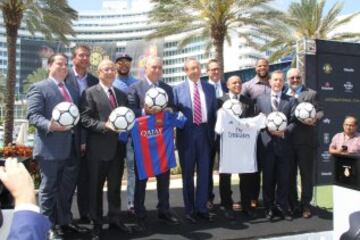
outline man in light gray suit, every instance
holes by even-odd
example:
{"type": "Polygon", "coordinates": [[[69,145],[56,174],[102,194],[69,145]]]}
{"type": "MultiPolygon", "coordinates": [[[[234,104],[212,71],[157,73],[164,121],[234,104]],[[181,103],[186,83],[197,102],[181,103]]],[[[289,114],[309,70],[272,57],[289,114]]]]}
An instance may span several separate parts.
{"type": "MultiPolygon", "coordinates": [[[[72,57],[73,67],[69,71],[65,81],[73,86],[78,92],[79,96],[88,88],[95,85],[99,82],[98,78],[93,75],[87,71],[90,64],[90,48],[85,45],[77,45],[72,51],[72,57]]],[[[85,157],[86,145],[86,129],[82,128],[81,135],[81,152],[78,177],[77,186],[77,202],[80,218],[80,222],[85,224],[90,223],[89,212],[89,183],[88,185],[89,178],[87,168],[87,158],[85,157]]]]}
{"type": "Polygon", "coordinates": [[[28,109],[27,117],[30,123],[34,125],[37,129],[33,153],[33,157],[39,162],[42,181],[40,186],[39,197],[41,213],[49,217],[52,224],[52,228],[50,232],[50,239],[61,239],[65,231],[71,231],[82,232],[86,230],[71,223],[72,219],[71,208],[72,196],[74,192],[77,178],[78,158],[80,154],[80,148],[79,127],[69,129],[60,125],[52,119],[52,109],[59,103],[65,101],[71,101],[76,104],[78,104],[79,97],[75,89],[71,85],[63,83],[67,73],[67,58],[64,54],[56,53],[48,58],[49,77],[31,86],[27,95],[28,109]]]}

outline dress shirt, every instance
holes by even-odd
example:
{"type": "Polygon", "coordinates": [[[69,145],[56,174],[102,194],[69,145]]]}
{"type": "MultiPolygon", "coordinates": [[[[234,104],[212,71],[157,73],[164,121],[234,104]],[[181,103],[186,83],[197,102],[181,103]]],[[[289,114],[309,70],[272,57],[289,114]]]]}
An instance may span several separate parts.
{"type": "Polygon", "coordinates": [[[153,82],[150,80],[145,76],[145,79],[149,85],[150,87],[151,85],[151,87],[155,85],[157,88],[159,86],[159,82],[158,81],[154,82],[153,82]]]}
{"type": "Polygon", "coordinates": [[[301,86],[300,86],[296,88],[295,91],[295,95],[292,95],[293,90],[294,91],[293,89],[289,87],[286,92],[286,93],[288,96],[292,96],[296,98],[298,98],[298,96],[299,96],[301,92],[303,87],[301,86]]]}
{"type": "Polygon", "coordinates": [[[338,150],[341,149],[342,146],[347,146],[347,152],[351,153],[355,153],[360,154],[360,133],[358,132],[351,138],[347,137],[344,132],[340,132],[342,133],[338,133],[334,136],[330,145],[331,148],[335,148],[334,147],[338,150]]]}
{"type": "Polygon", "coordinates": [[[209,83],[214,86],[216,94],[216,98],[221,98],[223,95],[224,94],[222,88],[221,82],[220,80],[216,82],[212,81],[214,80],[209,79],[208,83],[209,83]]]}
{"type": "Polygon", "coordinates": [[[109,95],[109,89],[111,89],[112,92],[114,97],[115,97],[117,107],[118,105],[115,92],[114,91],[113,87],[110,88],[108,87],[101,83],[101,80],[99,83],[102,88],[103,89],[105,93],[109,100],[110,93],[109,95]]]}
{"type": "Polygon", "coordinates": [[[277,110],[279,105],[280,105],[281,97],[281,92],[276,92],[278,93],[271,91],[271,103],[273,110],[277,110]],[[274,100],[278,101],[277,102],[277,106],[274,105],[274,100]]]}
{"type": "Polygon", "coordinates": [[[63,83],[63,87],[67,93],[70,98],[71,98],[72,102],[73,102],[72,96],[71,95],[66,86],[65,82],[63,81],[59,81],[54,78],[50,77],[48,78],[53,81],[56,85],[58,88],[61,94],[62,92],[62,91],[59,85],[61,83],[63,83]]]}
{"type": "Polygon", "coordinates": [[[231,99],[235,99],[239,100],[240,96],[240,94],[236,94],[236,95],[230,92],[229,93],[229,98],[231,99]]]}
{"type": "MultiPolygon", "coordinates": [[[[201,81],[202,80],[198,80],[197,83],[198,83],[198,87],[200,96],[201,106],[202,119],[202,123],[206,123],[207,121],[207,110],[205,94],[202,88],[201,81]]],[[[192,106],[194,105],[194,91],[195,83],[189,79],[186,80],[189,82],[190,94],[191,98],[192,106]]]]}
{"type": "Polygon", "coordinates": [[[14,212],[22,211],[26,210],[31,211],[38,213],[40,213],[40,208],[36,205],[29,203],[27,204],[23,203],[25,204],[21,204],[15,207],[14,212]]]}
{"type": "Polygon", "coordinates": [[[73,70],[76,78],[80,93],[80,96],[84,90],[88,87],[87,81],[86,80],[88,75],[87,72],[84,76],[80,76],[76,71],[74,67],[73,70]]]}
{"type": "Polygon", "coordinates": [[[127,76],[119,76],[115,79],[113,83],[113,87],[115,87],[120,90],[121,90],[127,94],[130,86],[138,81],[137,79],[130,75],[127,76]]]}
{"type": "Polygon", "coordinates": [[[253,100],[260,96],[260,95],[267,94],[271,92],[271,88],[268,81],[266,81],[266,82],[262,80],[257,76],[254,77],[254,78],[246,82],[242,85],[242,90],[241,94],[247,96],[253,100]]]}

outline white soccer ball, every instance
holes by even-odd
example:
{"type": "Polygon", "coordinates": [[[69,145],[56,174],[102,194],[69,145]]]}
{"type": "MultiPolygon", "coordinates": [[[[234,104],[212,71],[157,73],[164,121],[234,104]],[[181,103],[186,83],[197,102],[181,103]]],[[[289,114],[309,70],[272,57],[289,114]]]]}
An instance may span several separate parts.
{"type": "Polygon", "coordinates": [[[236,116],[241,116],[242,112],[242,105],[240,101],[236,99],[228,99],[223,103],[222,108],[228,111],[232,114],[236,116]]]}
{"type": "Polygon", "coordinates": [[[62,126],[68,127],[71,128],[73,127],[79,122],[80,116],[78,107],[74,104],[75,103],[65,101],[60,103],[55,106],[52,112],[52,119],[62,126]]]}
{"type": "Polygon", "coordinates": [[[316,110],[313,104],[312,104],[308,102],[301,102],[300,105],[299,103],[295,109],[295,116],[299,121],[304,122],[308,119],[314,119],[316,115],[316,110]]]}
{"type": "Polygon", "coordinates": [[[286,129],[287,125],[287,118],[283,113],[278,111],[274,111],[267,116],[267,126],[268,130],[273,131],[283,131],[286,129]]]}
{"type": "Polygon", "coordinates": [[[153,88],[151,88],[146,92],[144,101],[146,106],[150,108],[150,109],[161,110],[165,108],[167,106],[168,102],[168,96],[164,89],[157,87],[153,88]]]}
{"type": "Polygon", "coordinates": [[[135,117],[135,115],[133,111],[126,107],[122,106],[114,109],[109,116],[109,120],[115,130],[119,132],[123,132],[131,130],[134,125],[135,117]]]}

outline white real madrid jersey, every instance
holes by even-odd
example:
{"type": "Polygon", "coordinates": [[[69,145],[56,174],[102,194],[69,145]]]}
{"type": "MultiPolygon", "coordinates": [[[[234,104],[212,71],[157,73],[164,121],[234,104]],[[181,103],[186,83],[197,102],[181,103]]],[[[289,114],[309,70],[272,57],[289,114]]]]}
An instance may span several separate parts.
{"type": "Polygon", "coordinates": [[[258,116],[250,118],[238,118],[227,111],[228,110],[219,109],[215,128],[215,132],[220,135],[220,156],[219,173],[253,173],[258,171],[256,158],[257,140],[258,134],[261,129],[266,127],[266,116],[263,114],[259,114],[258,116]]]}

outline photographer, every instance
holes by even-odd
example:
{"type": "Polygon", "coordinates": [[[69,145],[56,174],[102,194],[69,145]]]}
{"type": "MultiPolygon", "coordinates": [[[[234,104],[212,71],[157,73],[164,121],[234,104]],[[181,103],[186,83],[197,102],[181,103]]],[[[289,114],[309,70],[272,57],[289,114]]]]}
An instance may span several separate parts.
{"type": "Polygon", "coordinates": [[[18,163],[16,158],[8,158],[5,162],[5,166],[0,168],[0,179],[3,185],[7,188],[14,198],[15,202],[15,206],[13,219],[8,237],[9,240],[18,239],[24,240],[31,239],[47,239],[49,228],[50,230],[50,223],[47,217],[40,214],[40,209],[36,204],[33,180],[22,163],[18,163]]]}
{"type": "Polygon", "coordinates": [[[358,125],[357,120],[354,116],[346,116],[344,121],[343,126],[344,131],[336,134],[333,138],[331,143],[329,147],[329,153],[336,156],[343,156],[360,157],[360,134],[357,130],[358,125]]]}

